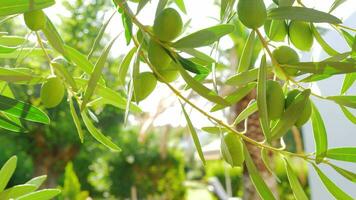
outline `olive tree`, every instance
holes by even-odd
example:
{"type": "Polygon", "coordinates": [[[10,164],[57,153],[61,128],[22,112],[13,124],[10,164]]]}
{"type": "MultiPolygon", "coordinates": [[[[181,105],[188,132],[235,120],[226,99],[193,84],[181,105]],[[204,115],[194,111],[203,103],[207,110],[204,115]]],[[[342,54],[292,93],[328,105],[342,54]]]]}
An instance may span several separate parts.
{"type": "Polygon", "coordinates": [[[355,56],[356,48],[355,29],[345,26],[339,16],[333,16],[333,11],[345,1],[335,0],[328,13],[307,7],[301,0],[274,0],[274,4],[267,7],[263,0],[219,0],[220,13],[217,25],[188,33],[189,21],[184,22],[181,17],[183,13],[189,16],[183,0],[159,0],[153,24],[144,25],[137,15],[145,10],[148,0],[129,1],[123,0],[113,0],[113,6],[122,19],[127,46],[131,48],[119,67],[116,86],[108,86],[103,75],[108,56],[117,37],[112,38],[96,60],[91,53],[98,51],[98,46],[110,20],[104,23],[99,32],[88,55],[64,43],[59,32],[43,9],[55,5],[55,0],[18,0],[14,1],[1,1],[0,6],[0,15],[4,21],[9,20],[18,15],[23,15],[26,26],[36,35],[39,46],[35,49],[21,48],[17,46],[27,38],[11,37],[1,32],[0,43],[0,54],[2,58],[19,58],[25,52],[29,59],[35,59],[40,56],[47,59],[48,68],[41,73],[34,74],[26,68],[1,68],[1,81],[16,84],[41,84],[41,109],[5,94],[1,96],[1,127],[7,130],[21,132],[23,128],[19,119],[48,124],[50,120],[42,108],[50,109],[62,102],[66,92],[71,115],[76,126],[79,137],[84,142],[83,129],[87,129],[92,137],[112,151],[126,151],[115,144],[96,127],[94,109],[109,104],[125,111],[125,119],[132,113],[140,112],[139,103],[149,97],[158,83],[162,83],[175,94],[181,107],[198,154],[203,164],[206,162],[194,124],[185,108],[191,108],[212,122],[212,126],[203,128],[204,131],[217,134],[221,137],[221,153],[224,160],[233,167],[243,166],[261,199],[278,199],[260,174],[260,167],[256,167],[255,152],[252,157],[251,146],[258,150],[267,169],[274,169],[269,166],[268,155],[280,156],[283,160],[290,185],[296,199],[308,199],[290,163],[290,158],[297,158],[311,165],[319,176],[323,184],[336,199],[354,199],[341,189],[320,169],[318,165],[328,165],[350,181],[355,182],[356,174],[335,165],[333,160],[356,162],[356,147],[328,148],[327,132],[321,115],[310,96],[338,104],[348,120],[355,123],[355,117],[349,109],[356,108],[355,97],[347,93],[356,79],[356,67],[355,56]],[[282,139],[290,129],[303,126],[309,119],[312,125],[315,143],[315,153],[304,153],[288,151],[282,139]],[[228,35],[239,39],[234,30],[242,28],[249,33],[238,61],[237,67],[221,62],[218,56],[211,56],[220,51],[220,39],[228,35]],[[307,84],[330,78],[345,73],[345,80],[339,94],[331,96],[323,96],[311,90],[307,84]],[[325,41],[316,25],[320,23],[328,24],[330,28],[336,30],[349,45],[351,50],[341,53],[337,51],[325,41]],[[301,62],[296,49],[309,53],[314,43],[318,43],[330,57],[324,60],[301,62]],[[225,119],[217,118],[214,112],[237,105],[247,100],[247,104],[238,114],[231,124],[225,119]],[[197,104],[190,96],[185,95],[184,90],[192,91],[194,98],[204,99],[210,102],[211,110],[207,110],[206,106],[197,104]],[[261,137],[251,137],[252,120],[256,121],[262,132],[261,137]],[[232,87],[233,91],[223,96],[220,90],[228,86],[232,87]],[[201,51],[200,47],[208,47],[213,53],[209,55],[201,51]],[[79,69],[82,73],[77,75],[70,73],[69,68],[79,69]],[[241,122],[246,122],[242,129],[237,127],[241,122]],[[149,70],[143,72],[145,65],[149,70]],[[178,6],[170,6],[173,2],[178,6]],[[227,73],[232,75],[226,78],[227,73]]]}

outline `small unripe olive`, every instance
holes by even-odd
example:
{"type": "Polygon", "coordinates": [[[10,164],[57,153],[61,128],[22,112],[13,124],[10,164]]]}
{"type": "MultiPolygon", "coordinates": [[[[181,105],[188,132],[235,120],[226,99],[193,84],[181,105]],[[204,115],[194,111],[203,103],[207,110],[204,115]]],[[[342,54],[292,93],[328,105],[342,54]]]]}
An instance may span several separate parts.
{"type": "MultiPolygon", "coordinates": [[[[173,69],[172,68],[168,69],[158,70],[158,73],[162,76],[163,76],[165,81],[170,82],[172,82],[176,80],[179,76],[180,75],[178,70],[177,69],[173,69]]],[[[163,81],[162,80],[158,78],[159,81],[163,81]]]]}
{"type": "Polygon", "coordinates": [[[264,24],[267,18],[267,13],[265,5],[263,0],[240,0],[238,1],[237,10],[238,16],[241,22],[247,27],[252,29],[256,29],[264,24]]]}
{"type": "MultiPolygon", "coordinates": [[[[306,123],[309,119],[311,115],[312,111],[312,107],[310,99],[308,99],[304,107],[300,109],[302,113],[300,117],[296,122],[295,125],[298,127],[300,127],[306,123]]],[[[288,108],[288,106],[292,104],[292,103],[295,99],[301,92],[301,91],[295,89],[289,92],[288,92],[285,105],[286,105],[286,108],[288,108]]]]}
{"type": "Polygon", "coordinates": [[[153,73],[149,72],[143,72],[134,77],[133,84],[134,82],[134,89],[133,100],[137,102],[141,101],[148,97],[154,90],[156,86],[157,82],[157,80],[153,73]]]}
{"type": "Polygon", "coordinates": [[[291,23],[289,25],[289,37],[293,45],[297,48],[303,51],[309,51],[311,48],[313,44],[313,34],[310,27],[309,23],[304,22],[300,21],[291,21],[291,23]]]}
{"type": "MultiPolygon", "coordinates": [[[[282,65],[285,64],[294,64],[299,62],[299,57],[296,51],[293,49],[287,46],[281,46],[279,47],[273,51],[273,55],[277,62],[282,65]]],[[[297,69],[284,69],[287,74],[290,75],[294,76],[295,75],[299,72],[298,71],[297,69]]]]}
{"type": "Polygon", "coordinates": [[[162,10],[156,18],[154,22],[153,29],[153,30],[155,34],[160,40],[165,41],[171,41],[177,37],[181,32],[183,27],[183,23],[181,17],[177,11],[175,9],[171,8],[167,8],[163,10],[162,10]]]}
{"type": "Polygon", "coordinates": [[[40,96],[42,104],[47,108],[51,108],[55,107],[60,104],[64,96],[65,92],[65,88],[60,78],[56,77],[57,76],[53,76],[48,78],[47,78],[46,82],[44,82],[41,88],[40,96]]]}
{"type": "Polygon", "coordinates": [[[235,167],[243,166],[242,165],[245,159],[243,151],[243,144],[241,140],[237,134],[229,132],[231,133],[225,133],[221,142],[221,153],[224,160],[232,166],[235,167]]]}
{"type": "Polygon", "coordinates": [[[266,94],[267,110],[269,119],[273,120],[278,119],[280,118],[284,111],[285,105],[285,98],[282,87],[281,86],[277,81],[268,80],[267,85],[266,94]]]}
{"type": "Polygon", "coordinates": [[[152,40],[149,43],[148,52],[148,56],[149,60],[154,67],[158,70],[164,69],[169,67],[169,66],[172,61],[171,57],[167,54],[166,50],[159,44],[152,40]]]}
{"type": "Polygon", "coordinates": [[[284,40],[288,33],[288,28],[286,22],[283,20],[267,20],[264,26],[265,31],[269,39],[270,39],[273,41],[279,42],[284,41],[284,40]]]}
{"type": "Polygon", "coordinates": [[[45,27],[47,20],[47,19],[43,11],[41,10],[34,10],[36,11],[32,11],[24,13],[24,20],[26,25],[30,30],[34,31],[38,31],[45,28],[45,27]]]}

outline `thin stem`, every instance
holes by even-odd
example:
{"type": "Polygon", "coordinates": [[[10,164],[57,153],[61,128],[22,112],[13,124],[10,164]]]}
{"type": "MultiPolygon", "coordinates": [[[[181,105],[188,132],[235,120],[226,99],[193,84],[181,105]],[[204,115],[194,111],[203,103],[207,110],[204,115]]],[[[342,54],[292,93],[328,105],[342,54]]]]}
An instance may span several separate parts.
{"type": "Polygon", "coordinates": [[[345,29],[355,32],[356,32],[356,29],[354,28],[349,27],[341,24],[334,24],[333,26],[345,29]]]}
{"type": "Polygon", "coordinates": [[[35,33],[39,44],[45,55],[46,59],[47,58],[50,68],[52,76],[53,75],[55,74],[54,71],[54,70],[51,64],[51,57],[50,59],[49,55],[45,49],[44,45],[40,36],[38,32],[36,30],[35,33]]]}

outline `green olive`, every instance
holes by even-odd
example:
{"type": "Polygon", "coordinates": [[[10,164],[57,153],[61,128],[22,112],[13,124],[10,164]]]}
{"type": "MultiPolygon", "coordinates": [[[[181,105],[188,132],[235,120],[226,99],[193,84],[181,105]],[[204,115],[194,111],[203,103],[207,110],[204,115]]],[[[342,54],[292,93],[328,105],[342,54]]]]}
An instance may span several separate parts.
{"type": "Polygon", "coordinates": [[[238,167],[242,166],[243,163],[245,158],[244,156],[243,149],[243,143],[237,134],[229,132],[231,133],[228,133],[224,134],[223,139],[221,142],[221,153],[224,160],[232,166],[234,167],[238,167]]]}
{"type": "Polygon", "coordinates": [[[252,29],[256,29],[263,25],[265,22],[267,18],[267,13],[265,5],[263,0],[240,0],[238,1],[237,10],[238,16],[241,22],[247,27],[252,29]]]}
{"type": "Polygon", "coordinates": [[[46,16],[42,10],[34,10],[36,11],[32,11],[24,13],[24,20],[26,25],[30,30],[34,31],[38,31],[45,28],[45,27],[47,20],[46,16]]]}
{"type": "MultiPolygon", "coordinates": [[[[312,107],[310,99],[308,99],[306,104],[304,108],[302,108],[302,113],[300,117],[296,122],[295,125],[298,127],[300,127],[304,125],[309,119],[311,115],[312,111],[312,107]]],[[[290,105],[301,92],[301,91],[295,89],[291,91],[287,94],[286,102],[285,104],[287,109],[289,105],[290,105]]]]}
{"type": "Polygon", "coordinates": [[[57,76],[54,76],[47,78],[46,82],[42,84],[40,95],[41,101],[46,108],[51,108],[55,107],[60,104],[64,96],[65,92],[65,88],[60,78],[56,77],[57,76]]]}
{"type": "Polygon", "coordinates": [[[183,27],[183,23],[181,17],[177,11],[175,9],[171,8],[167,8],[163,10],[162,10],[156,18],[154,22],[153,29],[153,30],[155,34],[160,40],[165,41],[171,41],[181,34],[181,32],[183,27]]]}
{"type": "Polygon", "coordinates": [[[137,102],[141,101],[148,97],[154,90],[156,86],[157,82],[157,80],[153,73],[149,72],[143,72],[134,77],[133,84],[134,82],[134,90],[133,99],[137,102]]]}
{"type": "MultiPolygon", "coordinates": [[[[169,69],[158,70],[158,73],[162,76],[163,76],[165,81],[170,82],[172,82],[176,80],[179,76],[180,75],[178,70],[176,69],[169,68],[169,69]]],[[[162,80],[158,78],[159,81],[163,81],[162,80]]]]}
{"type": "Polygon", "coordinates": [[[269,119],[273,120],[278,119],[280,118],[284,111],[285,103],[285,98],[282,87],[281,86],[277,81],[268,80],[267,85],[266,94],[267,110],[269,119]]]}
{"type": "Polygon", "coordinates": [[[152,39],[149,43],[148,52],[148,57],[152,65],[158,70],[164,69],[169,67],[169,66],[172,61],[171,57],[167,54],[166,50],[160,45],[154,41],[152,39]]]}
{"type": "Polygon", "coordinates": [[[279,42],[284,41],[284,40],[288,33],[288,28],[286,22],[283,20],[267,20],[264,26],[265,31],[268,37],[273,41],[279,42]]]}
{"type": "Polygon", "coordinates": [[[311,48],[313,44],[313,34],[312,32],[309,24],[305,22],[299,21],[291,21],[290,25],[289,26],[289,37],[293,45],[297,48],[303,51],[309,51],[311,48]]]}
{"type": "MultiPolygon", "coordinates": [[[[273,51],[273,55],[276,60],[279,64],[294,64],[299,62],[299,57],[296,51],[293,49],[287,46],[281,46],[279,47],[273,51]]],[[[295,69],[285,69],[285,71],[288,75],[292,75],[293,76],[297,74],[299,70],[295,69]]]]}

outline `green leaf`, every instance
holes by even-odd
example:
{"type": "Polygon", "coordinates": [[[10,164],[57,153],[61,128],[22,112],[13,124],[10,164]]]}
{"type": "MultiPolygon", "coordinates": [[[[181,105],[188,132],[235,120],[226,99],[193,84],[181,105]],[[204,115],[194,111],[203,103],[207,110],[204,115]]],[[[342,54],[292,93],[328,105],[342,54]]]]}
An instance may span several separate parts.
{"type": "Polygon", "coordinates": [[[200,30],[182,38],[177,41],[173,44],[173,47],[178,49],[183,48],[194,48],[206,46],[210,45],[217,41],[222,37],[234,31],[234,27],[233,25],[225,24],[221,24],[223,25],[218,25],[204,29],[200,30]]]}
{"type": "Polygon", "coordinates": [[[83,121],[91,135],[99,142],[110,149],[111,150],[117,152],[121,151],[122,150],[107,137],[104,135],[94,126],[89,118],[85,112],[87,111],[82,111],[81,114],[83,121]]]}
{"type": "Polygon", "coordinates": [[[40,176],[33,178],[24,184],[29,184],[35,186],[36,188],[36,190],[42,185],[47,178],[47,175],[44,175],[40,176]]]}
{"type": "Polygon", "coordinates": [[[0,81],[5,81],[10,83],[23,84],[30,85],[37,84],[43,82],[43,78],[35,75],[34,74],[31,69],[25,68],[0,68],[0,81]]]}
{"type": "Polygon", "coordinates": [[[311,92],[308,88],[307,90],[302,91],[285,111],[282,115],[280,119],[272,129],[271,132],[272,140],[277,139],[283,136],[295,123],[298,120],[302,113],[300,111],[306,104],[309,98],[311,92]]]}
{"type": "Polygon", "coordinates": [[[227,79],[225,83],[228,85],[237,86],[241,86],[253,81],[257,80],[259,68],[255,68],[248,71],[243,72],[232,76],[227,79]]]}
{"type": "Polygon", "coordinates": [[[104,67],[107,60],[108,55],[112,46],[116,40],[117,37],[111,41],[103,51],[97,62],[94,67],[93,72],[92,72],[85,91],[81,106],[82,111],[92,96],[94,92],[99,80],[102,75],[102,71],[104,67]]]}
{"type": "Polygon", "coordinates": [[[16,117],[22,119],[29,121],[41,123],[45,124],[49,124],[50,120],[46,114],[44,112],[37,108],[29,104],[1,95],[0,96],[0,110],[8,114],[16,117]]]}
{"type": "Polygon", "coordinates": [[[335,0],[331,7],[330,6],[329,13],[330,13],[334,11],[335,9],[347,1],[345,0],[335,0]]]}
{"type": "Polygon", "coordinates": [[[254,45],[256,37],[255,31],[251,31],[251,32],[246,42],[238,65],[237,72],[238,74],[246,71],[250,68],[251,60],[251,59],[253,55],[254,45]]]}
{"type": "Polygon", "coordinates": [[[306,73],[321,74],[329,74],[327,75],[342,74],[356,72],[356,63],[350,62],[339,62],[327,61],[323,61],[321,62],[302,62],[290,65],[284,65],[284,67],[289,68],[296,69],[306,73]]]}
{"type": "Polygon", "coordinates": [[[1,0],[0,3],[0,17],[17,14],[24,13],[33,10],[43,9],[51,6],[55,4],[55,0],[9,0],[11,1],[5,0],[1,0]]]}
{"type": "Polygon", "coordinates": [[[353,36],[348,32],[342,29],[340,29],[341,33],[341,35],[342,35],[349,46],[350,47],[352,48],[354,40],[354,36],[353,36]]]}
{"type": "Polygon", "coordinates": [[[0,192],[2,192],[6,187],[16,168],[17,162],[17,158],[16,156],[12,156],[2,167],[0,170],[0,192]]]}
{"type": "MultiPolygon", "coordinates": [[[[254,82],[252,82],[243,87],[239,88],[235,91],[224,98],[229,104],[230,105],[234,104],[238,102],[244,98],[247,95],[256,87],[256,83],[254,82]]],[[[214,112],[222,109],[228,106],[229,105],[225,105],[217,104],[211,110],[211,112],[214,112]]]]}
{"type": "Polygon", "coordinates": [[[267,108],[266,89],[267,91],[267,70],[266,57],[265,55],[261,58],[261,62],[258,75],[257,94],[257,105],[259,113],[259,119],[261,126],[261,128],[265,137],[268,142],[271,142],[271,134],[270,130],[269,123],[267,108]]]}
{"type": "Polygon", "coordinates": [[[69,98],[69,102],[70,112],[72,116],[73,121],[75,125],[78,135],[80,139],[81,143],[83,143],[84,139],[84,134],[83,130],[81,126],[80,120],[75,109],[72,98],[69,98]]]}
{"type": "Polygon", "coordinates": [[[124,27],[125,33],[126,44],[129,45],[131,41],[132,37],[132,29],[133,25],[130,17],[124,13],[122,13],[122,22],[124,27]]]}
{"type": "Polygon", "coordinates": [[[338,104],[348,107],[352,108],[356,108],[356,96],[330,96],[326,98],[332,100],[338,104]]]}
{"type": "Polygon", "coordinates": [[[64,42],[56,28],[48,17],[47,18],[47,23],[45,27],[42,31],[46,37],[50,45],[58,52],[62,55],[67,58],[65,49],[65,45],[64,42]]]}
{"type": "Polygon", "coordinates": [[[223,133],[228,131],[227,129],[220,127],[212,126],[214,127],[202,127],[202,130],[208,133],[213,134],[218,134],[223,133]]]}
{"type": "Polygon", "coordinates": [[[64,48],[67,56],[75,65],[88,74],[92,74],[91,73],[94,68],[94,65],[88,60],[86,56],[74,48],[71,47],[67,45],[64,45],[64,48]]]}
{"type": "Polygon", "coordinates": [[[53,198],[61,193],[61,190],[57,189],[45,189],[41,190],[27,194],[16,199],[17,200],[49,200],[53,198]]]}
{"type": "MultiPolygon", "coordinates": [[[[33,57],[46,56],[41,48],[25,48],[27,47],[19,49],[11,53],[4,54],[0,54],[0,58],[7,59],[14,59],[21,60],[30,56],[33,57]]],[[[46,50],[47,52],[51,52],[51,50],[47,49],[46,50]]]]}
{"type": "Polygon", "coordinates": [[[295,198],[297,199],[295,200],[308,200],[308,198],[303,189],[303,188],[300,183],[298,179],[298,178],[294,172],[287,159],[285,158],[284,157],[284,162],[287,173],[288,179],[292,190],[295,198]]]}
{"type": "Polygon", "coordinates": [[[22,123],[17,123],[8,118],[4,117],[5,116],[0,116],[0,127],[6,130],[12,131],[15,132],[20,132],[24,131],[24,129],[21,124],[22,123]]]}
{"type": "Polygon", "coordinates": [[[314,82],[326,79],[332,77],[332,75],[326,74],[311,74],[311,75],[306,77],[301,80],[300,81],[300,82],[304,82],[306,83],[310,82],[314,82]]]}
{"type": "Polygon", "coordinates": [[[356,164],[356,147],[340,147],[338,148],[333,148],[328,150],[326,156],[327,157],[331,159],[343,161],[350,162],[355,162],[356,164]]]}
{"type": "Polygon", "coordinates": [[[136,15],[139,14],[139,13],[145,6],[150,0],[140,0],[138,5],[137,8],[136,15]]]}
{"type": "Polygon", "coordinates": [[[321,180],[330,193],[337,199],[348,200],[352,200],[353,198],[351,197],[343,191],[334,183],[314,164],[313,165],[313,166],[315,170],[318,174],[321,180]]]}
{"type": "Polygon", "coordinates": [[[18,48],[15,47],[10,47],[2,45],[0,45],[0,54],[12,53],[13,52],[18,48]]]}
{"type": "Polygon", "coordinates": [[[168,2],[168,0],[159,0],[156,10],[155,17],[157,17],[160,13],[166,6],[168,2]]]}
{"type": "Polygon", "coordinates": [[[215,61],[214,59],[207,55],[195,49],[189,48],[184,48],[180,49],[180,50],[192,56],[196,59],[197,59],[203,63],[208,64],[214,63],[215,61]]]}
{"type": "Polygon", "coordinates": [[[205,75],[210,73],[210,70],[207,68],[191,61],[180,56],[178,57],[178,61],[184,69],[185,69],[196,74],[203,74],[205,75]]]}
{"type": "Polygon", "coordinates": [[[14,199],[16,198],[32,192],[36,190],[36,186],[32,185],[25,184],[23,185],[17,185],[7,189],[0,193],[0,199],[4,199],[5,200],[10,199],[14,199]]]}
{"type": "Polygon", "coordinates": [[[294,20],[310,22],[317,23],[323,23],[338,24],[342,23],[342,21],[336,17],[328,13],[327,13],[313,9],[304,7],[289,7],[285,6],[287,7],[280,7],[272,9],[268,12],[268,16],[270,19],[287,20],[294,20]]]}
{"type": "Polygon", "coordinates": [[[27,41],[24,37],[16,36],[1,36],[0,39],[0,45],[9,46],[14,47],[22,45],[27,41]]]}
{"type": "Polygon", "coordinates": [[[330,163],[329,164],[330,166],[341,175],[348,179],[349,180],[355,183],[356,183],[356,173],[350,171],[345,169],[343,169],[337,166],[330,163]]]}
{"type": "Polygon", "coordinates": [[[186,9],[185,5],[184,0],[174,0],[174,1],[181,11],[186,14],[186,9]]]}
{"type": "Polygon", "coordinates": [[[57,75],[58,74],[63,77],[63,78],[66,82],[71,88],[72,90],[76,92],[78,89],[77,85],[69,71],[68,71],[66,67],[59,63],[53,62],[51,64],[57,75]]]}
{"type": "Polygon", "coordinates": [[[121,63],[119,69],[119,81],[120,85],[125,85],[125,80],[130,64],[134,54],[135,54],[136,50],[136,48],[132,48],[126,55],[122,62],[121,63]]]}
{"type": "Polygon", "coordinates": [[[350,121],[355,124],[356,124],[356,116],[352,113],[346,108],[344,106],[340,105],[340,107],[345,116],[350,120],[348,121],[350,121]]]}
{"type": "Polygon", "coordinates": [[[226,100],[219,96],[214,92],[203,85],[198,81],[196,80],[187,73],[184,68],[179,65],[177,65],[178,69],[179,69],[180,73],[187,84],[196,92],[203,97],[212,102],[219,104],[228,106],[230,104],[226,100]]]}
{"type": "Polygon", "coordinates": [[[323,160],[326,155],[328,144],[327,135],[324,123],[322,118],[316,106],[312,103],[312,111],[311,118],[313,130],[315,146],[316,146],[316,162],[319,163],[323,160]]]}
{"type": "Polygon", "coordinates": [[[181,104],[182,110],[186,120],[187,124],[188,127],[190,132],[195,145],[197,151],[200,158],[203,163],[204,166],[206,163],[202,149],[198,136],[194,127],[193,126],[188,114],[187,113],[182,103],[181,104]]]}
{"type": "Polygon", "coordinates": [[[310,26],[315,39],[317,40],[320,45],[327,54],[331,56],[339,54],[339,52],[338,52],[329,45],[322,37],[319,32],[313,24],[312,22],[310,25],[310,26]]]}
{"type": "Polygon", "coordinates": [[[354,83],[356,80],[356,73],[348,73],[350,74],[346,74],[344,79],[341,91],[341,94],[345,94],[350,88],[354,83]]]}
{"type": "Polygon", "coordinates": [[[271,191],[266,184],[263,179],[260,175],[250,155],[246,146],[244,144],[244,148],[245,162],[246,166],[249,173],[250,178],[253,184],[261,198],[261,199],[266,200],[271,200],[275,199],[275,198],[271,191]]]}
{"type": "Polygon", "coordinates": [[[235,125],[237,125],[254,113],[258,111],[257,102],[255,101],[251,103],[238,115],[233,123],[235,125]]]}

